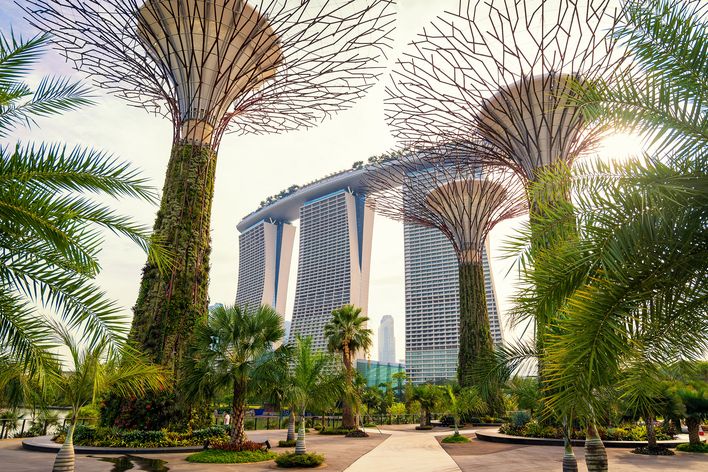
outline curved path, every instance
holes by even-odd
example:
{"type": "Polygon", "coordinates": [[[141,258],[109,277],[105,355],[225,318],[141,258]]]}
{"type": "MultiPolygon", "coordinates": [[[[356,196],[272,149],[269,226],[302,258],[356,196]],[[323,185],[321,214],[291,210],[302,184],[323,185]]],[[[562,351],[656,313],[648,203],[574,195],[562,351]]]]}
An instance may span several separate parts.
{"type": "MultiPolygon", "coordinates": [[[[408,472],[457,472],[461,470],[453,459],[440,445],[435,436],[449,436],[452,431],[446,431],[435,433],[411,430],[404,431],[393,429],[381,429],[381,433],[390,434],[389,438],[349,466],[344,472],[370,472],[375,471],[408,472]]],[[[368,434],[378,434],[377,429],[367,428],[368,434]]],[[[462,434],[474,433],[474,430],[460,430],[462,434]]]]}

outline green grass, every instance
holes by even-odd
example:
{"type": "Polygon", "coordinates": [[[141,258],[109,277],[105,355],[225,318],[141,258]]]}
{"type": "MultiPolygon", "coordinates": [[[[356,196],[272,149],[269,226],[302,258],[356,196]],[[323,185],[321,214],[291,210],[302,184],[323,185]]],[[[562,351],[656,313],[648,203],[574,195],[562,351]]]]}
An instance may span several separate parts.
{"type": "Polygon", "coordinates": [[[324,456],[315,453],[297,454],[293,452],[279,455],[275,460],[276,464],[280,467],[287,468],[310,467],[316,467],[320,465],[324,462],[324,456]]]}
{"type": "Polygon", "coordinates": [[[453,434],[442,439],[443,444],[444,443],[465,443],[470,442],[470,439],[462,435],[457,434],[453,434]]]}
{"type": "Polygon", "coordinates": [[[708,443],[703,442],[698,445],[692,445],[689,443],[680,444],[675,448],[679,451],[685,452],[704,453],[708,453],[708,443]]]}
{"type": "Polygon", "coordinates": [[[186,461],[198,463],[221,463],[225,464],[238,463],[259,462],[273,459],[277,457],[276,453],[263,451],[234,451],[212,450],[206,450],[191,455],[186,458],[186,461]]]}

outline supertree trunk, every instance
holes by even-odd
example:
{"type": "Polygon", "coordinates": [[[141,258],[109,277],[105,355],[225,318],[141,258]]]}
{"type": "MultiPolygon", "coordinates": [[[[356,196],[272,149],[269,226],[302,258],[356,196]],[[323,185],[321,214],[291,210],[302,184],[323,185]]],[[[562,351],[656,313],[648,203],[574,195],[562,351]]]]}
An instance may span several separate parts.
{"type": "Polygon", "coordinates": [[[210,223],[216,164],[216,153],[208,147],[195,144],[175,144],[173,148],[165,179],[161,204],[154,226],[154,236],[165,244],[173,258],[171,269],[161,274],[156,265],[150,262],[145,265],[138,299],[135,306],[131,337],[153,361],[168,367],[174,375],[175,384],[179,379],[179,360],[186,347],[195,324],[207,317],[210,244],[210,223]]]}
{"type": "MultiPolygon", "coordinates": [[[[490,361],[494,351],[494,347],[490,331],[485,292],[485,282],[483,268],[481,262],[467,262],[459,265],[460,319],[460,328],[458,363],[458,382],[462,387],[482,385],[475,370],[480,362],[490,361]]],[[[483,395],[491,411],[499,414],[503,409],[503,403],[500,390],[493,385],[488,385],[483,389],[483,395]]]]}

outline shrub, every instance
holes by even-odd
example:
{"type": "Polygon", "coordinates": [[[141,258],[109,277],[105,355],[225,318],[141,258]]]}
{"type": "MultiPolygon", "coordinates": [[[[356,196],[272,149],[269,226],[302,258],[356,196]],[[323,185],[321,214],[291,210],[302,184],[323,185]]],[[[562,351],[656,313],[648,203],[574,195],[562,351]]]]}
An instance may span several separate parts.
{"type": "Polygon", "coordinates": [[[245,452],[250,451],[250,452],[266,450],[266,444],[252,441],[246,441],[240,445],[231,443],[230,439],[225,439],[223,440],[217,440],[212,443],[211,446],[212,449],[217,450],[235,452],[245,452]]]}
{"type": "Polygon", "coordinates": [[[291,441],[285,440],[281,440],[278,442],[278,446],[281,447],[294,447],[296,444],[296,440],[289,440],[291,441]]]}
{"type": "Polygon", "coordinates": [[[275,461],[278,466],[284,468],[307,467],[316,467],[320,465],[324,462],[324,456],[314,453],[298,454],[294,453],[288,453],[282,454],[276,457],[275,461]]]}
{"type": "Polygon", "coordinates": [[[192,431],[192,436],[196,441],[214,440],[214,439],[227,437],[230,432],[230,426],[218,425],[192,431]]]}
{"type": "MultiPolygon", "coordinates": [[[[151,431],[131,430],[120,430],[116,428],[110,428],[81,425],[77,425],[74,434],[74,444],[84,446],[111,447],[171,447],[197,445],[203,445],[206,440],[216,443],[229,440],[226,431],[223,427],[208,428],[191,432],[176,432],[164,430],[151,431]]],[[[65,431],[55,438],[56,442],[63,443],[65,436],[65,431]]]]}
{"type": "Polygon", "coordinates": [[[347,438],[355,438],[370,437],[367,433],[362,430],[353,430],[349,432],[346,435],[347,438]]]}
{"type": "Polygon", "coordinates": [[[326,428],[319,431],[319,434],[326,435],[345,435],[352,431],[351,430],[346,428],[326,428]]]}
{"type": "Polygon", "coordinates": [[[414,428],[417,430],[432,430],[433,428],[433,426],[431,425],[427,425],[421,426],[419,425],[414,428]]]}
{"type": "Polygon", "coordinates": [[[365,427],[372,428],[377,427],[377,424],[372,422],[368,422],[363,425],[365,427]]]}
{"type": "Polygon", "coordinates": [[[470,439],[465,436],[458,434],[453,434],[453,435],[443,438],[441,442],[446,443],[465,443],[470,442],[470,439]]]}
{"type": "Polygon", "coordinates": [[[511,413],[510,420],[511,424],[516,428],[521,428],[531,421],[531,416],[529,412],[523,410],[521,411],[516,411],[511,413]]]}
{"type": "Polygon", "coordinates": [[[696,445],[693,445],[689,443],[685,443],[679,444],[676,448],[677,450],[685,452],[702,453],[708,453],[708,443],[702,442],[696,445]]]}
{"type": "Polygon", "coordinates": [[[233,463],[238,463],[259,462],[273,459],[277,457],[275,453],[260,450],[256,451],[236,451],[214,450],[205,450],[188,456],[186,460],[190,462],[199,463],[222,463],[226,464],[233,463]]]}
{"type": "MultiPolygon", "coordinates": [[[[500,427],[499,432],[510,435],[525,437],[529,437],[559,439],[563,439],[563,429],[559,426],[549,426],[540,424],[536,420],[532,420],[520,427],[516,426],[512,423],[505,423],[500,427]]],[[[646,427],[637,425],[621,425],[621,426],[609,428],[598,427],[598,432],[602,440],[617,441],[646,441],[646,427]]],[[[571,439],[585,439],[585,431],[581,429],[574,429],[571,434],[571,439]]],[[[673,438],[665,432],[658,429],[656,431],[657,440],[668,440],[673,438]]]]}
{"type": "Polygon", "coordinates": [[[481,419],[483,423],[493,423],[495,422],[495,418],[491,416],[483,416],[481,419]]]}

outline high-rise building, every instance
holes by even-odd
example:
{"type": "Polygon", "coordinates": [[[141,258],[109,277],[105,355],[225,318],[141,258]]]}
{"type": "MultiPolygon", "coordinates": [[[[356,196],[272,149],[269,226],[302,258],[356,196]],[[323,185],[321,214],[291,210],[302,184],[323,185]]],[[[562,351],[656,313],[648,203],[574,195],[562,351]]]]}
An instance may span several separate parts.
{"type": "Polygon", "coordinates": [[[246,305],[255,308],[265,304],[274,308],[280,314],[284,316],[291,259],[295,233],[295,227],[287,223],[272,220],[270,221],[261,221],[242,231],[239,237],[239,272],[236,303],[241,306],[246,305]]]}
{"type": "MultiPolygon", "coordinates": [[[[405,223],[404,229],[405,283],[406,310],[405,331],[406,372],[413,383],[444,380],[455,378],[458,359],[459,331],[459,287],[458,262],[450,242],[438,229],[405,223]]],[[[494,287],[487,256],[489,249],[488,243],[483,255],[486,295],[492,339],[497,344],[503,340],[494,287]]]]}
{"type": "Polygon", "coordinates": [[[381,320],[378,332],[378,346],[379,362],[384,363],[395,363],[395,358],[396,350],[394,330],[394,318],[390,315],[384,315],[381,320]]]}
{"type": "Polygon", "coordinates": [[[323,332],[325,324],[330,320],[332,311],[346,304],[352,304],[363,309],[362,313],[366,313],[368,302],[369,273],[373,224],[373,211],[365,206],[365,195],[353,193],[350,189],[341,189],[306,202],[300,209],[300,241],[297,280],[290,339],[297,335],[313,337],[313,348],[321,350],[326,348],[323,332]]]}

